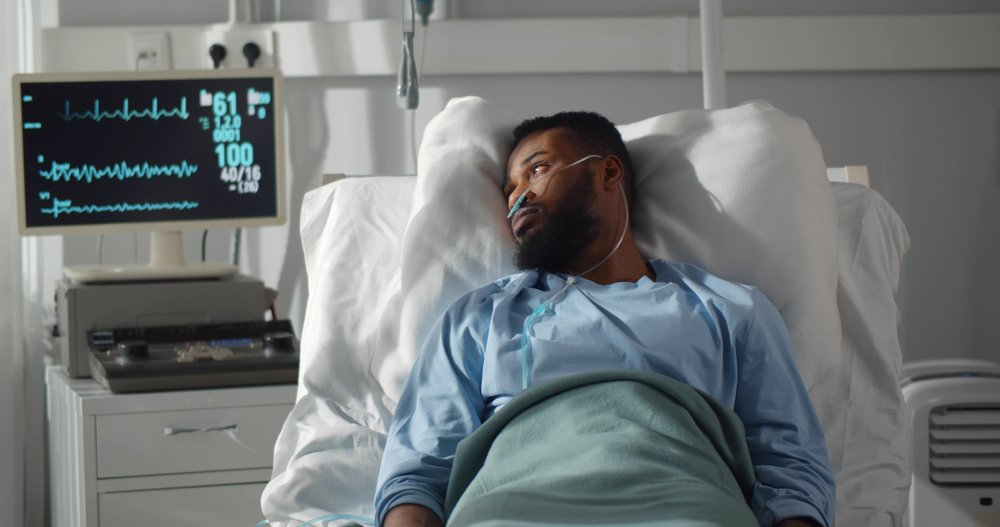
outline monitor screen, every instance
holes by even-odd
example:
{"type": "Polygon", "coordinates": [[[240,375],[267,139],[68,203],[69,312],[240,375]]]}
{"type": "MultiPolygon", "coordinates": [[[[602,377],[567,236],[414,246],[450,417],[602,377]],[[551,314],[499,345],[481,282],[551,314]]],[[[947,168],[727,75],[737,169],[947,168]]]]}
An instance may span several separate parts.
{"type": "Polygon", "coordinates": [[[15,75],[13,84],[19,229],[22,234],[67,234],[141,230],[154,231],[248,226],[283,223],[285,217],[282,138],[281,77],[277,70],[224,70],[15,75]]]}

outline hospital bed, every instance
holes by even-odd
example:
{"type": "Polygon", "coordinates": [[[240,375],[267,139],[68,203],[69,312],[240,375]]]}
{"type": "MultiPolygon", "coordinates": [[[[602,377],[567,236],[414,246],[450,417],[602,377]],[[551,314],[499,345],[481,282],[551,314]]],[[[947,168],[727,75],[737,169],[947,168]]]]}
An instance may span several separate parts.
{"type": "MultiPolygon", "coordinates": [[[[701,0],[702,61],[706,109],[668,113],[619,127],[636,168],[636,192],[631,217],[637,243],[644,256],[693,263],[723,277],[758,286],[780,310],[795,347],[796,362],[822,424],[837,485],[836,526],[902,526],[911,478],[910,423],[899,385],[902,357],[898,335],[899,311],[895,299],[902,259],[910,244],[900,216],[870,187],[864,167],[827,168],[819,145],[805,122],[759,100],[726,109],[722,63],[721,10],[718,0],[701,0]]],[[[414,176],[343,178],[307,193],[302,204],[300,227],[310,292],[302,335],[298,399],[275,446],[274,474],[262,498],[262,509],[272,524],[294,526],[333,514],[372,517],[376,478],[388,424],[420,342],[450,303],[468,291],[515,271],[512,261],[514,246],[505,218],[508,207],[501,191],[511,129],[526,115],[487,100],[471,97],[453,100],[426,126],[414,176]]]]}
{"type": "MultiPolygon", "coordinates": [[[[790,330],[798,366],[823,425],[837,482],[837,526],[899,526],[910,485],[909,423],[898,382],[901,361],[896,294],[902,258],[910,243],[901,219],[878,193],[861,184],[829,181],[821,148],[805,122],[759,100],[727,109],[677,111],[619,127],[636,167],[636,195],[631,218],[643,255],[693,263],[723,277],[756,285],[776,304],[790,330]]],[[[505,218],[507,207],[501,188],[512,126],[527,116],[476,96],[453,100],[428,124],[419,153],[417,176],[345,178],[309,192],[303,200],[300,228],[309,282],[309,298],[303,330],[299,398],[275,446],[274,475],[262,498],[263,511],[274,524],[294,525],[336,512],[372,517],[372,501],[380,457],[394,407],[421,340],[444,309],[463,293],[512,272],[513,243],[505,218]]]]}

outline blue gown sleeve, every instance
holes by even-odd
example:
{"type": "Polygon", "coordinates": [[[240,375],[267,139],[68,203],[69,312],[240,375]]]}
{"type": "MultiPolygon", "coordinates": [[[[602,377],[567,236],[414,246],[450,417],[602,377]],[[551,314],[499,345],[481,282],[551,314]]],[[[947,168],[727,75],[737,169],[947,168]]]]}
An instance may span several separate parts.
{"type": "Polygon", "coordinates": [[[465,307],[458,304],[445,314],[422,347],[402,393],[389,431],[380,469],[375,500],[376,521],[381,525],[387,512],[394,506],[407,503],[424,505],[444,520],[443,505],[454,456],[458,443],[481,425],[485,406],[481,393],[484,339],[472,327],[477,319],[475,309],[469,309],[472,299],[466,299],[465,307]]]}
{"type": "Polygon", "coordinates": [[[808,517],[826,526],[833,525],[835,502],[835,485],[823,433],[806,389],[795,366],[791,342],[782,318],[771,302],[754,288],[755,315],[745,334],[745,340],[738,350],[739,376],[735,408],[746,429],[746,436],[756,475],[751,507],[761,526],[771,526],[787,518],[808,517]]]}

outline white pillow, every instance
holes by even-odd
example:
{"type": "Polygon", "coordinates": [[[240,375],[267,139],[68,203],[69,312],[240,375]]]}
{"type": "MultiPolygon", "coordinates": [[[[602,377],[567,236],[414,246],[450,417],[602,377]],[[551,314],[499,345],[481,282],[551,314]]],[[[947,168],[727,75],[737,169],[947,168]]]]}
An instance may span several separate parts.
{"type": "Polygon", "coordinates": [[[836,522],[843,526],[892,527],[902,525],[902,514],[906,508],[912,469],[910,416],[899,385],[902,355],[898,334],[899,312],[895,299],[902,259],[911,244],[902,219],[876,191],[856,184],[834,183],[833,188],[839,211],[838,247],[839,273],[838,305],[843,327],[842,360],[837,369],[813,385],[810,394],[823,427],[837,484],[836,522]]]}
{"type": "Polygon", "coordinates": [[[507,207],[502,191],[507,157],[511,148],[512,130],[522,119],[515,113],[497,104],[475,97],[450,100],[445,109],[431,120],[425,129],[419,153],[417,185],[411,217],[403,239],[401,286],[400,346],[395,360],[382,363],[376,373],[385,391],[393,400],[397,400],[420,345],[439,316],[457,299],[472,290],[516,271],[513,262],[514,243],[506,221],[507,207]]]}
{"type": "MultiPolygon", "coordinates": [[[[788,324],[800,371],[807,386],[839,364],[840,324],[837,310],[836,211],[819,146],[805,122],[759,101],[730,109],[713,111],[692,110],[668,114],[619,127],[637,169],[633,224],[640,249],[646,257],[662,257],[693,263],[725,278],[756,285],[772,300],[788,324]]],[[[506,202],[501,193],[506,159],[512,145],[511,130],[521,118],[497,104],[474,96],[453,100],[427,127],[420,153],[417,196],[404,240],[400,353],[392,375],[379,375],[387,394],[396,398],[419,345],[438,316],[462,294],[513,271],[512,260],[514,245],[506,220],[506,202]]]]}
{"type": "Polygon", "coordinates": [[[314,393],[338,402],[343,408],[362,410],[355,417],[366,426],[378,431],[381,421],[391,419],[394,402],[386,404],[381,387],[370,373],[372,365],[395,360],[398,343],[398,324],[400,284],[399,267],[402,235],[411,211],[414,183],[410,178],[375,177],[371,178],[348,178],[310,192],[303,199],[300,232],[302,238],[310,294],[301,337],[300,393],[314,393]]]}
{"type": "Polygon", "coordinates": [[[836,302],[837,280],[836,242],[837,214],[820,147],[806,123],[758,100],[726,110],[690,110],[667,114],[619,127],[636,168],[636,195],[632,216],[640,251],[646,256],[693,263],[724,278],[757,286],[776,305],[787,325],[795,350],[796,363],[807,388],[839,364],[841,331],[836,302]]]}
{"type": "Polygon", "coordinates": [[[301,335],[299,381],[299,397],[276,442],[272,477],[261,497],[261,509],[274,526],[296,526],[331,512],[372,516],[375,485],[387,428],[396,402],[386,398],[371,365],[396,360],[398,336],[400,252],[416,186],[414,178],[374,177],[343,179],[307,193],[302,202],[300,230],[308,279],[309,297],[301,335]]]}

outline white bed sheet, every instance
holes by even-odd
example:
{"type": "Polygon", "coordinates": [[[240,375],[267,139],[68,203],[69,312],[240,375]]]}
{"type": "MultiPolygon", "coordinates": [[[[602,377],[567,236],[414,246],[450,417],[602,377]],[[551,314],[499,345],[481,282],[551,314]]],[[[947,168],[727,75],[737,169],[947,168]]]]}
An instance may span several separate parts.
{"type": "Polygon", "coordinates": [[[841,363],[831,374],[815,383],[810,392],[826,436],[837,481],[837,524],[843,526],[902,526],[902,513],[906,509],[911,479],[911,429],[909,416],[899,385],[902,356],[898,334],[899,312],[895,299],[903,256],[910,247],[909,236],[900,217],[878,193],[861,185],[845,183],[831,183],[838,206],[838,303],[843,329],[841,363]]]}
{"type": "MultiPolygon", "coordinates": [[[[909,482],[908,423],[896,380],[901,358],[896,330],[898,315],[894,298],[901,258],[909,244],[901,220],[876,193],[861,186],[826,183],[821,152],[806,124],[760,102],[728,110],[679,112],[621,127],[638,169],[634,222],[644,254],[695,262],[723,276],[759,285],[780,308],[799,347],[797,360],[824,425],[838,482],[838,525],[898,525],[909,482]],[[669,182],[656,174],[675,174],[669,182]]],[[[274,477],[261,500],[266,515],[273,520],[291,518],[303,521],[331,512],[371,515],[371,499],[384,437],[398,393],[423,333],[452,300],[469,289],[512,271],[512,243],[503,217],[507,209],[499,189],[509,133],[521,116],[479,98],[455,100],[428,128],[420,153],[419,178],[357,178],[344,180],[311,192],[303,202],[301,230],[311,293],[302,335],[301,395],[276,444],[274,477]]]]}

